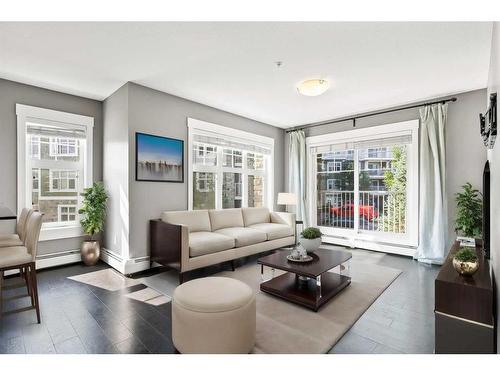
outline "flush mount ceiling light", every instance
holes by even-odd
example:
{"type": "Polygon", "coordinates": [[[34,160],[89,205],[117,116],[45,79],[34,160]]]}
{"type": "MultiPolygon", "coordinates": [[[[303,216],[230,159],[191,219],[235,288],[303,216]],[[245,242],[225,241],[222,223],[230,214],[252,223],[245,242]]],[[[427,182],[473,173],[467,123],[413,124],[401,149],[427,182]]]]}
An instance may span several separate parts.
{"type": "Polygon", "coordinates": [[[328,90],[329,86],[329,82],[324,79],[312,79],[303,81],[297,85],[297,89],[300,94],[307,96],[317,96],[322,94],[328,90]]]}

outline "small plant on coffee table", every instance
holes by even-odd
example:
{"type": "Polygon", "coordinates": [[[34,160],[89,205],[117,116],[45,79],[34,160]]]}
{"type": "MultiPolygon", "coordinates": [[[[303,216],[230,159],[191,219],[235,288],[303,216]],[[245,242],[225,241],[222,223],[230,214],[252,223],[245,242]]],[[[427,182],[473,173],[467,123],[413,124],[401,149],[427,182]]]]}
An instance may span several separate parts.
{"type": "Polygon", "coordinates": [[[322,235],[321,231],[317,228],[313,227],[310,227],[305,229],[301,232],[301,236],[306,239],[313,239],[320,238],[322,235]]]}

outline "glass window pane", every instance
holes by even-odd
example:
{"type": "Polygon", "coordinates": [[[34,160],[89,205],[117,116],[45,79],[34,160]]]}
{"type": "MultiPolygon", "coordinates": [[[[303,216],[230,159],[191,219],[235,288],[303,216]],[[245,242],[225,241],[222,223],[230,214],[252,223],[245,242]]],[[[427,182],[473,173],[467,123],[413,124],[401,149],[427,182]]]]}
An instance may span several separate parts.
{"type": "Polygon", "coordinates": [[[215,194],[216,182],[216,175],[213,173],[193,172],[193,209],[215,209],[215,204],[216,198],[215,194]]]}
{"type": "Polygon", "coordinates": [[[232,173],[224,172],[223,175],[222,198],[222,208],[238,208],[242,207],[242,173],[232,173]]]}
{"type": "Polygon", "coordinates": [[[263,198],[264,194],[263,177],[250,175],[248,177],[248,207],[263,207],[264,200],[263,198]]]}
{"type": "Polygon", "coordinates": [[[318,225],[350,229],[354,228],[354,150],[339,151],[317,154],[317,221],[318,225]]]}
{"type": "Polygon", "coordinates": [[[406,201],[407,159],[407,145],[372,148],[359,150],[358,156],[359,162],[359,230],[380,231],[391,233],[406,233],[406,214],[407,210],[406,201]]]}

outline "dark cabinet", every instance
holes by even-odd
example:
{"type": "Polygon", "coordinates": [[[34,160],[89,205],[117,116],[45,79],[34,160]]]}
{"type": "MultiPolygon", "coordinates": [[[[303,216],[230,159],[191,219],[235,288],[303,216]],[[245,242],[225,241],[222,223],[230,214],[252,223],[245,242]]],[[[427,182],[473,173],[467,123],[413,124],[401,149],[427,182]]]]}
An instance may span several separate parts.
{"type": "Polygon", "coordinates": [[[496,338],[494,304],[495,299],[493,282],[489,262],[484,256],[481,247],[476,248],[480,263],[478,271],[473,276],[461,276],[455,270],[452,264],[453,256],[459,248],[459,243],[455,242],[435,281],[435,354],[496,353],[496,338]]]}

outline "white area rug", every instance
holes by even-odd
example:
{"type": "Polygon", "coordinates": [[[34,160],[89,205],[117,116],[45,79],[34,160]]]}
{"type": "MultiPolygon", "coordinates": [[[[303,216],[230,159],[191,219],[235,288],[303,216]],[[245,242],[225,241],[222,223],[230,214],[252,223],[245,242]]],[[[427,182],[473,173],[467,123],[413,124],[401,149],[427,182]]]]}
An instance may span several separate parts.
{"type": "MultiPolygon", "coordinates": [[[[257,323],[256,344],[253,353],[327,353],[333,346],[392,282],[400,275],[401,271],[375,264],[369,261],[358,259],[354,255],[351,264],[351,273],[352,281],[350,285],[319,310],[315,312],[259,291],[260,280],[260,266],[252,264],[237,268],[235,272],[227,271],[222,272],[216,275],[239,279],[249,285],[257,293],[257,323]]],[[[141,282],[167,296],[171,296],[177,284],[177,274],[173,272],[165,272],[157,275],[141,279],[141,282]]]]}

